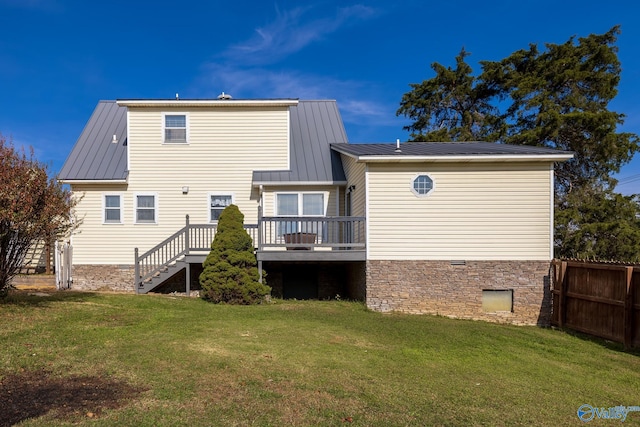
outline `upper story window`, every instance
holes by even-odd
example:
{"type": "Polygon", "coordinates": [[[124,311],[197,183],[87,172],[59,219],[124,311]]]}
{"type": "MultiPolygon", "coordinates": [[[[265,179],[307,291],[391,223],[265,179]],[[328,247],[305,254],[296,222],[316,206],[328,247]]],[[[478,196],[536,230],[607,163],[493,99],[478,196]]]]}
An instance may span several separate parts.
{"type": "Polygon", "coordinates": [[[122,199],[121,195],[113,195],[109,194],[104,196],[104,223],[114,224],[118,224],[122,223],[122,199]]]}
{"type": "Polygon", "coordinates": [[[136,194],[135,197],[135,201],[136,223],[157,223],[157,196],[154,194],[136,194]]]}
{"type": "Polygon", "coordinates": [[[233,203],[233,198],[231,194],[209,193],[210,218],[210,222],[214,222],[218,221],[220,216],[222,212],[225,208],[233,203]]]}
{"type": "Polygon", "coordinates": [[[187,143],[187,114],[164,114],[164,143],[187,143]]]}
{"type": "Polygon", "coordinates": [[[413,179],[411,189],[417,196],[425,196],[432,192],[434,188],[434,182],[432,178],[428,175],[424,174],[419,174],[413,179]]]}

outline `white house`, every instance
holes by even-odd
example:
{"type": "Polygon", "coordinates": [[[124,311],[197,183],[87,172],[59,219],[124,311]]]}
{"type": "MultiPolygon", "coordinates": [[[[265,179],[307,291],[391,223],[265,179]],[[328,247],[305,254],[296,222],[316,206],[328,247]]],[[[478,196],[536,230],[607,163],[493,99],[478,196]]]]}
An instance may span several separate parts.
{"type": "Polygon", "coordinates": [[[118,288],[144,293],[152,290],[193,288],[214,234],[217,217],[227,204],[235,203],[245,215],[245,226],[254,239],[257,257],[276,296],[303,298],[361,298],[373,310],[425,313],[523,323],[548,323],[550,296],[548,287],[549,263],[553,256],[553,164],[572,158],[570,153],[541,148],[477,142],[459,143],[349,144],[335,101],[301,101],[293,99],[222,99],[100,101],[58,176],[80,199],[75,212],[82,222],[72,239],[74,289],[118,288]]]}

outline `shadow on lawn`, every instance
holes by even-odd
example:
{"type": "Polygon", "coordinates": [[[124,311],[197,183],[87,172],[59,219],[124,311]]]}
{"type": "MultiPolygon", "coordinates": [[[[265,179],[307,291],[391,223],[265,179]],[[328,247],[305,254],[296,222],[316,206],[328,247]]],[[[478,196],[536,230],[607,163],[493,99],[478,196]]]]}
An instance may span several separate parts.
{"type": "Polygon", "coordinates": [[[608,349],[609,350],[633,355],[640,356],[640,348],[625,349],[623,344],[618,342],[613,341],[592,335],[584,333],[567,328],[561,328],[553,327],[553,329],[563,332],[576,338],[596,344],[608,349]]]}
{"type": "Polygon", "coordinates": [[[87,292],[47,290],[29,289],[23,290],[11,290],[5,298],[0,298],[0,306],[5,305],[30,306],[45,306],[52,302],[82,302],[90,300],[96,297],[96,293],[87,292]]]}
{"type": "Polygon", "coordinates": [[[51,412],[54,418],[67,420],[79,417],[98,417],[103,409],[115,409],[124,405],[144,391],[121,381],[101,377],[80,376],[58,377],[47,371],[41,370],[8,375],[0,380],[0,427],[8,427],[31,418],[36,418],[51,412]]]}

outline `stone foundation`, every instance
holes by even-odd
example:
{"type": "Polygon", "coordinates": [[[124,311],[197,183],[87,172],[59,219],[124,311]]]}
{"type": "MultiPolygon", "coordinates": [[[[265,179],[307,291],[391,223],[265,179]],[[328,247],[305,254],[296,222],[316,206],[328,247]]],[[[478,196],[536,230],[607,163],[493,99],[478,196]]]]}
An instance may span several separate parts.
{"type": "Polygon", "coordinates": [[[549,276],[550,263],[543,261],[468,261],[463,265],[454,265],[449,261],[409,261],[369,260],[366,265],[367,294],[366,299],[367,306],[373,310],[383,312],[398,312],[441,315],[450,317],[528,325],[548,326],[550,321],[551,299],[549,276]],[[513,310],[493,313],[483,311],[482,302],[482,290],[513,290],[513,310]]]}
{"type": "Polygon", "coordinates": [[[73,281],[71,289],[76,290],[98,290],[127,291],[134,292],[134,265],[74,265],[72,273],[73,281]]]}

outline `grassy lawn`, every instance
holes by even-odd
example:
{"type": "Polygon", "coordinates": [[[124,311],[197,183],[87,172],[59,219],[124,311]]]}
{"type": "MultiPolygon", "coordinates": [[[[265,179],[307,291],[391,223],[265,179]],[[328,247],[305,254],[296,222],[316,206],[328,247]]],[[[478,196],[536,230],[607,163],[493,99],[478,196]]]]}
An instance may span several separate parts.
{"type": "MultiPolygon", "coordinates": [[[[428,316],[386,315],[367,311],[362,304],[350,302],[275,301],[269,305],[246,307],[212,305],[195,298],[149,295],[145,296],[65,292],[46,297],[13,294],[8,302],[0,303],[0,427],[22,421],[21,426],[80,425],[105,426],[328,425],[390,426],[403,425],[582,425],[575,412],[582,403],[600,407],[640,405],[640,356],[623,352],[615,345],[548,329],[517,327],[428,316]]],[[[624,425],[640,425],[640,413],[631,412],[624,425]]],[[[619,420],[595,419],[588,425],[619,425],[619,420]]]]}

